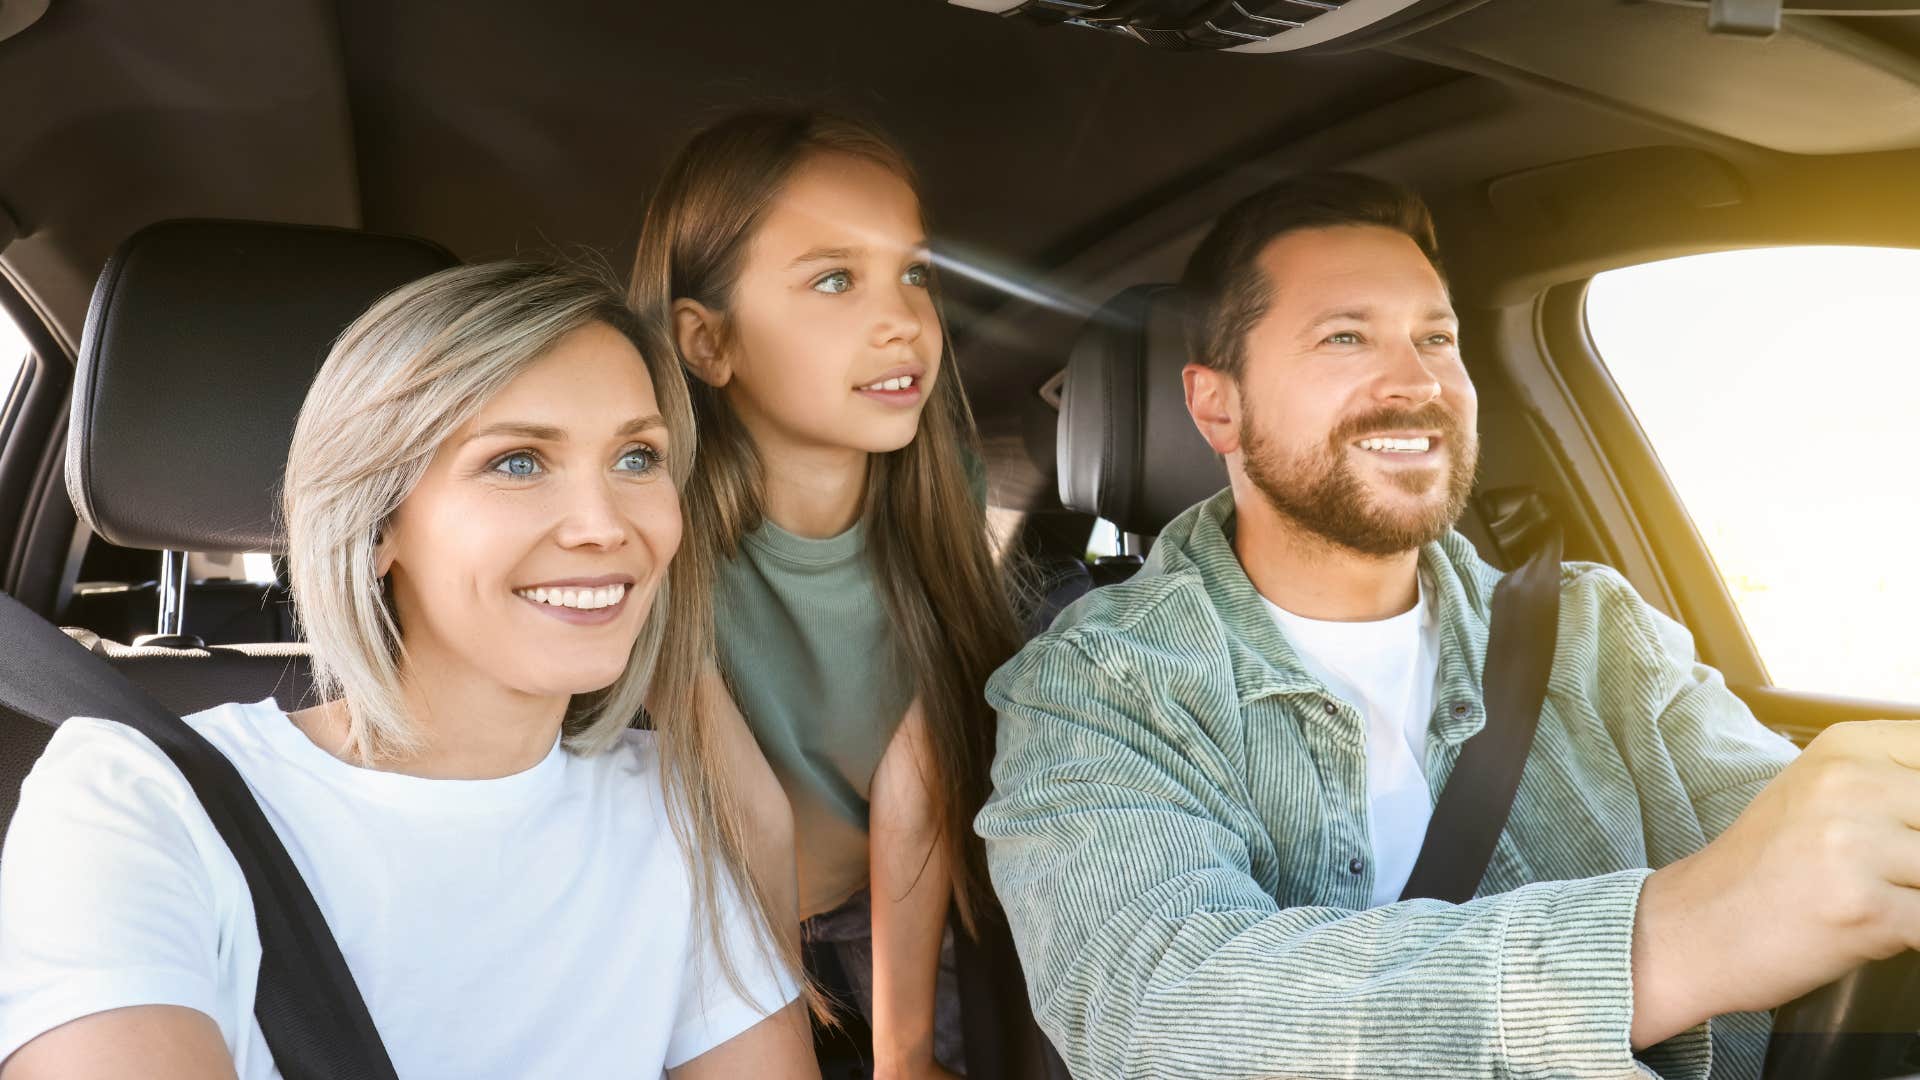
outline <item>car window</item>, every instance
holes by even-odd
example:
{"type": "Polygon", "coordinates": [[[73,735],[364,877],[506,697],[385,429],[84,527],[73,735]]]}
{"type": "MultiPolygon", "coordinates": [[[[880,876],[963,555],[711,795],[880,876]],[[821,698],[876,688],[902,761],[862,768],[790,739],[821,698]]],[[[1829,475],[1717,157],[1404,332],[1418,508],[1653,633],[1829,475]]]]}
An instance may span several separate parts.
{"type": "Polygon", "coordinates": [[[0,311],[0,404],[4,404],[13,391],[20,370],[24,364],[28,350],[27,342],[18,327],[4,311],[0,311]]]}
{"type": "Polygon", "coordinates": [[[1920,701],[1920,651],[1913,648],[1912,620],[1920,605],[1920,507],[1911,462],[1913,409],[1920,398],[1920,337],[1913,332],[1912,303],[1920,293],[1920,250],[1849,247],[1795,247],[1715,253],[1668,260],[1602,273],[1592,280],[1585,305],[1588,328],[1600,356],[1634,412],[1723,575],[1774,684],[1784,688],[1899,701],[1920,701]]]}
{"type": "Polygon", "coordinates": [[[1118,525],[1104,518],[1097,519],[1088,539],[1086,558],[1089,560],[1121,554],[1123,545],[1122,533],[1118,525]]]}

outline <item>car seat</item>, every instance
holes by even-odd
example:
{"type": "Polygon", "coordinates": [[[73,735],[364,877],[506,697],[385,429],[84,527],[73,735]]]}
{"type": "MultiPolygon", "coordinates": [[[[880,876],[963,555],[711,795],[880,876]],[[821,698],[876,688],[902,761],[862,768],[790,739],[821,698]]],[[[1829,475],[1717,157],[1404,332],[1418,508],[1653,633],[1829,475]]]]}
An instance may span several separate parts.
{"type": "MultiPolygon", "coordinates": [[[[226,701],[273,698],[289,710],[305,703],[309,679],[306,646],[288,643],[211,646],[179,634],[186,552],[278,551],[275,524],[279,483],[295,419],[313,376],[340,332],[381,295],[409,281],[457,263],[445,249],[425,241],[333,228],[246,222],[194,220],[157,223],[134,234],[111,257],[96,286],[84,329],[73,392],[66,462],[67,487],[81,522],[112,544],[164,552],[160,634],[126,645],[78,628],[69,632],[169,708],[183,715],[226,701]]],[[[28,718],[0,713],[0,836],[17,803],[19,785],[51,735],[51,729],[28,718]]],[[[32,678],[32,673],[0,669],[0,678],[32,678]]]]}

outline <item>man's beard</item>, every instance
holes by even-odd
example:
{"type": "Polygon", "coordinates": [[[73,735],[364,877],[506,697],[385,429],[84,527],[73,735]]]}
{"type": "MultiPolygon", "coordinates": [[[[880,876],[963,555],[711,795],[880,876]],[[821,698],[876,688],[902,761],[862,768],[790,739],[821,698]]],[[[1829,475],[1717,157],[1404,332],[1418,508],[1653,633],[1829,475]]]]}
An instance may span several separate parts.
{"type": "MultiPolygon", "coordinates": [[[[1244,468],[1248,477],[1276,511],[1313,533],[1337,545],[1368,555],[1381,556],[1405,552],[1440,538],[1458,520],[1471,493],[1477,465],[1477,437],[1463,430],[1456,416],[1436,401],[1416,409],[1383,408],[1345,421],[1331,433],[1325,446],[1290,459],[1282,458],[1262,432],[1250,403],[1244,396],[1241,429],[1244,468]],[[1411,509],[1394,509],[1377,504],[1355,470],[1350,454],[1354,442],[1379,431],[1431,430],[1439,433],[1448,461],[1443,493],[1411,509]]],[[[1387,482],[1412,495],[1430,491],[1443,483],[1431,472],[1396,471],[1388,474],[1387,482]]]]}

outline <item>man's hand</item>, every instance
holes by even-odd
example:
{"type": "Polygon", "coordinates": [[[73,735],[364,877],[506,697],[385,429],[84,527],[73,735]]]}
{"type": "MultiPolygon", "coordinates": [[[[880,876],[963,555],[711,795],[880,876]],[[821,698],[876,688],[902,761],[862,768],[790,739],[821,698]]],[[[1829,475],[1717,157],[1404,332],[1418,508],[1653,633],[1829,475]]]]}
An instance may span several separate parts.
{"type": "Polygon", "coordinates": [[[1837,978],[1862,963],[1920,946],[1920,721],[1878,721],[1838,724],[1824,732],[1762,792],[1726,832],[1695,854],[1652,874],[1642,892],[1633,944],[1634,1004],[1632,1042],[1636,1049],[1654,1044],[1717,1014],[1773,1008],[1837,978]]]}

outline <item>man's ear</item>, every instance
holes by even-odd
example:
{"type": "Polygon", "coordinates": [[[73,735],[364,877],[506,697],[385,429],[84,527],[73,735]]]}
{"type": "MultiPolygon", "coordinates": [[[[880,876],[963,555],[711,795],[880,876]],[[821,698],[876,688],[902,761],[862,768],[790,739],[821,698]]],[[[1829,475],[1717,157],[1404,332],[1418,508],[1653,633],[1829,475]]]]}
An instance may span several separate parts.
{"type": "Polygon", "coordinates": [[[674,301],[671,309],[673,330],[680,353],[689,368],[702,381],[716,388],[726,385],[733,376],[722,345],[722,320],[719,314],[697,301],[685,298],[674,301]]]}
{"type": "Polygon", "coordinates": [[[1197,363],[1189,363],[1182,368],[1182,375],[1187,408],[1200,433],[1214,451],[1224,457],[1240,449],[1238,386],[1236,380],[1226,373],[1197,363]]]}

